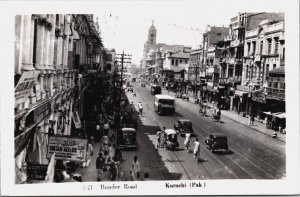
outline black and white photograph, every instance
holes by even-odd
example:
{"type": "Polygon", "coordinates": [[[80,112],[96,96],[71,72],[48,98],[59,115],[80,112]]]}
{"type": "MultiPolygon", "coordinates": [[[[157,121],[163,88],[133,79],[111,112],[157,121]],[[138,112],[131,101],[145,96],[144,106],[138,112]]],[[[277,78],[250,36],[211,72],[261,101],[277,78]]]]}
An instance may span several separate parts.
{"type": "Polygon", "coordinates": [[[181,1],[177,0],[153,1],[67,1],[1,1],[1,25],[5,31],[1,48],[1,100],[1,188],[5,195],[187,195],[287,195],[300,193],[296,183],[300,179],[299,126],[299,2],[293,1],[286,3],[281,0],[269,1],[205,0],[181,1]]]}

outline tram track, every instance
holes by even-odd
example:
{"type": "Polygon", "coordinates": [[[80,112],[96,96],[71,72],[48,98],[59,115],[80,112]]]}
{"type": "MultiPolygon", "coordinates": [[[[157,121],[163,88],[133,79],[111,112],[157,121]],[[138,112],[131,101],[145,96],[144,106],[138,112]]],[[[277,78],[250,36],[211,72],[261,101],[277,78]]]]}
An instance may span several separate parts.
{"type": "MultiPolygon", "coordinates": [[[[263,173],[261,174],[266,174],[268,178],[275,178],[271,171],[277,170],[277,178],[281,178],[286,174],[282,170],[278,170],[275,165],[273,166],[259,157],[253,152],[248,152],[248,149],[245,147],[237,144],[229,138],[229,143],[231,150],[239,156],[238,158],[235,158],[230,155],[225,156],[226,160],[221,158],[221,160],[217,155],[211,154],[207,147],[201,144],[201,148],[205,151],[205,153],[211,157],[216,161],[222,166],[224,170],[228,171],[235,179],[239,179],[247,177],[250,179],[261,178],[267,178],[265,177],[261,177],[257,174],[263,173]],[[241,177],[234,171],[242,171],[245,177],[241,177]],[[252,159],[251,160],[244,156],[243,151],[247,153],[252,159]],[[264,170],[260,167],[264,165],[267,166],[269,170],[264,170]],[[246,168],[250,166],[252,170],[246,168]],[[232,167],[236,166],[237,168],[233,169],[232,167]],[[259,162],[254,162],[250,160],[258,161],[259,162]],[[240,165],[240,163],[244,163],[244,165],[240,165]],[[256,170],[256,173],[251,172],[256,170]],[[249,164],[245,167],[245,166],[246,164],[249,164]],[[230,160],[231,164],[229,162],[230,160]]],[[[217,127],[220,125],[208,124],[204,125],[206,126],[200,125],[200,122],[194,122],[195,130],[197,135],[203,140],[217,127]]],[[[180,154],[175,151],[172,151],[177,161],[181,167],[185,175],[191,180],[192,175],[189,171],[184,165],[180,158],[180,154]]],[[[154,113],[150,106],[146,105],[149,112],[158,126],[162,127],[161,123],[157,119],[158,115],[154,113]]],[[[196,114],[195,112],[191,112],[192,114],[185,113],[185,110],[180,110],[181,115],[188,119],[190,118],[192,119],[196,117],[190,117],[196,114]]],[[[141,92],[139,88],[136,88],[140,95],[142,99],[145,103],[150,102],[145,97],[147,94],[141,92]]],[[[170,117],[167,122],[173,122],[177,121],[178,117],[170,117]]],[[[203,168],[206,172],[209,176],[211,173],[207,168],[203,166],[203,168]]],[[[182,108],[184,106],[176,105],[182,108]]],[[[209,120],[201,121],[202,122],[206,122],[209,120]]],[[[200,115],[196,113],[198,116],[200,115]]]]}

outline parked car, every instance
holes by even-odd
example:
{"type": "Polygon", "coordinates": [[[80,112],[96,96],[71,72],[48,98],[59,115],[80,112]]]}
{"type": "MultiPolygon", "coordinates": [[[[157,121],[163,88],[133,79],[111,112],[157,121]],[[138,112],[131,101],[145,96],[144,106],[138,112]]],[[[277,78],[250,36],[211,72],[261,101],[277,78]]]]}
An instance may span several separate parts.
{"type": "Polygon", "coordinates": [[[182,97],[181,93],[177,92],[175,95],[175,98],[181,98],[182,97]]]}
{"type": "Polygon", "coordinates": [[[132,148],[136,149],[137,148],[137,144],[136,131],[134,128],[121,128],[123,129],[119,132],[118,133],[118,137],[117,139],[120,146],[120,148],[132,148]]]}
{"type": "Polygon", "coordinates": [[[145,87],[145,82],[142,82],[141,85],[143,87],[145,87]]]}
{"type": "Polygon", "coordinates": [[[189,134],[193,133],[192,122],[190,120],[184,119],[180,119],[174,124],[174,128],[176,132],[180,135],[184,135],[188,133],[191,133],[189,134]]]}
{"type": "Polygon", "coordinates": [[[189,101],[189,98],[187,94],[183,94],[181,98],[183,99],[181,100],[183,100],[187,99],[185,100],[189,101]]]}
{"type": "Polygon", "coordinates": [[[211,133],[205,140],[205,144],[210,148],[212,153],[213,153],[218,150],[225,150],[227,151],[228,149],[227,136],[224,135],[219,133],[211,133]]]}

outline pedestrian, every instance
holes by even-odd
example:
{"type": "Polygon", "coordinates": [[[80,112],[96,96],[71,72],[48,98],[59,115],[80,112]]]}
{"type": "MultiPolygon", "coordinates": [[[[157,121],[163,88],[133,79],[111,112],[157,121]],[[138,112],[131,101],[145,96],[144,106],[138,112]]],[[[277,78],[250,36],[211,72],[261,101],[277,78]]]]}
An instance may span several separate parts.
{"type": "Polygon", "coordinates": [[[159,148],[161,147],[161,133],[162,133],[158,127],[157,132],[157,143],[156,147],[159,148]]]}
{"type": "Polygon", "coordinates": [[[116,147],[112,146],[113,145],[109,143],[108,146],[108,154],[111,159],[113,159],[115,156],[115,148],[116,147]]]}
{"type": "Polygon", "coordinates": [[[93,145],[92,147],[91,143],[88,143],[87,155],[86,158],[85,162],[82,163],[82,167],[85,168],[87,168],[89,165],[91,161],[91,157],[93,156],[93,145]]]}
{"type": "Polygon", "coordinates": [[[132,101],[131,103],[130,110],[132,114],[134,111],[134,105],[132,101]]]}
{"type": "Polygon", "coordinates": [[[184,144],[185,146],[187,151],[189,152],[190,144],[190,137],[191,135],[192,134],[188,133],[184,136],[186,136],[186,140],[185,138],[184,144]]]}
{"type": "Polygon", "coordinates": [[[96,141],[99,142],[102,136],[101,135],[101,128],[99,124],[97,124],[96,127],[96,141]]]}
{"type": "Polygon", "coordinates": [[[140,176],[140,165],[138,159],[138,157],[136,156],[134,156],[134,160],[132,162],[132,172],[134,176],[134,178],[139,178],[140,176]]]}
{"type": "Polygon", "coordinates": [[[251,115],[251,125],[254,125],[255,118],[254,115],[251,115]]]}
{"type": "Polygon", "coordinates": [[[134,91],[133,97],[136,97],[136,91],[134,91]]]}
{"type": "Polygon", "coordinates": [[[248,126],[251,126],[251,116],[249,114],[249,118],[248,116],[249,120],[248,121],[248,126]]]}
{"type": "Polygon", "coordinates": [[[103,170],[105,163],[105,161],[101,152],[100,152],[96,160],[96,167],[98,175],[97,181],[101,181],[103,174],[103,170]]]}
{"type": "Polygon", "coordinates": [[[104,135],[107,136],[108,136],[108,135],[110,128],[108,122],[106,121],[104,125],[104,135]]]}
{"type": "Polygon", "coordinates": [[[194,158],[196,158],[197,159],[199,155],[200,151],[200,143],[198,139],[199,138],[196,138],[194,144],[194,158]]]}

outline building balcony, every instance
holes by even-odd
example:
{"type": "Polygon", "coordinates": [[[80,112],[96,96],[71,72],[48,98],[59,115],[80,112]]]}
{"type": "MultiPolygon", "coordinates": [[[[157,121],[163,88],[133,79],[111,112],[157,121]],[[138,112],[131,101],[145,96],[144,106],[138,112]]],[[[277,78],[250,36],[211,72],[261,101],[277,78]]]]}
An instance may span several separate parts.
{"type": "Polygon", "coordinates": [[[284,23],[283,21],[281,22],[269,25],[267,27],[265,31],[266,34],[268,34],[279,31],[284,31],[284,23]]]}
{"type": "Polygon", "coordinates": [[[245,38],[249,38],[256,37],[258,34],[258,29],[255,29],[247,31],[245,33],[245,38]]]}
{"type": "Polygon", "coordinates": [[[228,63],[231,64],[242,64],[243,62],[243,58],[232,57],[230,58],[229,59],[228,63]]]}

